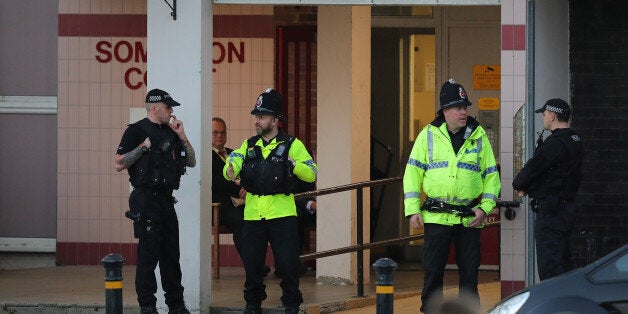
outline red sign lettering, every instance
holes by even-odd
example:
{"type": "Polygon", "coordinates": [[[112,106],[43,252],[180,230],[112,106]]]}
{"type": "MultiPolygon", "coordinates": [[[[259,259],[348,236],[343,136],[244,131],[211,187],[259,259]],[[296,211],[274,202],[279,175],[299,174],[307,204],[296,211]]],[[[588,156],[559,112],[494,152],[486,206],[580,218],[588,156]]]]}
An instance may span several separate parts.
{"type": "Polygon", "coordinates": [[[134,73],[139,74],[140,78],[142,78],[142,72],[139,68],[133,67],[128,69],[125,73],[124,77],[126,86],[130,89],[134,90],[138,89],[142,86],[142,82],[146,85],[147,80],[147,76],[145,72],[143,76],[143,80],[139,79],[141,80],[135,80],[135,84],[131,83],[131,74],[134,73]]]}
{"type": "Polygon", "coordinates": [[[212,46],[215,48],[213,52],[214,52],[213,64],[217,64],[223,62],[226,56],[229,63],[233,63],[234,55],[240,63],[244,63],[245,57],[244,41],[239,43],[239,51],[233,42],[227,42],[227,49],[221,42],[213,42],[212,46]]]}
{"type": "MultiPolygon", "coordinates": [[[[108,63],[114,60],[121,63],[127,63],[132,60],[136,63],[146,63],[147,59],[147,53],[141,41],[136,41],[132,44],[128,41],[119,41],[114,44],[111,42],[103,40],[96,43],[96,52],[95,59],[101,63],[108,63]]],[[[233,63],[235,59],[242,64],[245,60],[245,47],[244,42],[239,42],[239,48],[234,42],[229,42],[225,45],[219,42],[213,42],[214,54],[213,64],[217,64],[223,62],[226,58],[229,63],[233,63]]],[[[137,67],[131,67],[126,70],[124,74],[124,81],[126,86],[132,90],[136,90],[147,84],[147,74],[137,67]]]]}

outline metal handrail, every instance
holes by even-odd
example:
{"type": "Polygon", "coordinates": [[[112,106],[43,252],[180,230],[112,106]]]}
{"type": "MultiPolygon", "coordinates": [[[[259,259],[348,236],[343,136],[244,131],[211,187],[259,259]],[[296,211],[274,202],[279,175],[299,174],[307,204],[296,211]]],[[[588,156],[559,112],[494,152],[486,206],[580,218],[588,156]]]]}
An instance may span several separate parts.
{"type": "Polygon", "coordinates": [[[391,177],[393,178],[380,179],[378,180],[366,181],[333,187],[312,191],[297,193],[294,194],[295,199],[325,195],[340,192],[347,191],[359,188],[375,186],[397,181],[401,181],[403,177],[391,177]]]}
{"type": "MultiPolygon", "coordinates": [[[[391,178],[353,183],[345,185],[317,190],[308,192],[298,193],[294,195],[296,199],[300,198],[318,196],[330,194],[357,189],[357,204],[356,217],[357,233],[356,238],[357,246],[363,246],[363,218],[364,214],[363,207],[363,188],[386,184],[393,182],[401,181],[403,177],[394,177],[391,178]]],[[[357,255],[357,281],[358,297],[364,297],[364,265],[363,249],[359,249],[355,250],[357,255]]],[[[330,254],[327,256],[342,254],[344,253],[330,254]]]]}
{"type": "MultiPolygon", "coordinates": [[[[363,251],[365,250],[384,245],[408,242],[424,238],[424,234],[419,234],[398,238],[363,244],[363,188],[386,184],[394,182],[401,181],[404,177],[393,177],[379,180],[366,181],[312,191],[297,193],[294,194],[295,199],[325,195],[357,189],[357,229],[356,245],[324,251],[305,254],[300,256],[300,260],[309,260],[349,253],[357,252],[357,279],[358,297],[364,297],[364,282],[363,251]]],[[[503,201],[498,201],[496,207],[519,207],[519,202],[503,201]]],[[[486,223],[483,227],[490,227],[499,226],[501,222],[494,222],[490,223],[486,223]]]]}
{"type": "MultiPolygon", "coordinates": [[[[386,245],[402,243],[423,239],[425,234],[415,234],[415,235],[379,241],[377,242],[367,243],[360,245],[356,245],[335,249],[330,250],[304,254],[300,256],[302,260],[309,260],[332,256],[341,254],[354,252],[359,250],[363,250],[370,249],[381,246],[386,245]]],[[[487,223],[483,226],[486,228],[489,227],[495,227],[500,225],[500,221],[496,222],[487,223]]]]}

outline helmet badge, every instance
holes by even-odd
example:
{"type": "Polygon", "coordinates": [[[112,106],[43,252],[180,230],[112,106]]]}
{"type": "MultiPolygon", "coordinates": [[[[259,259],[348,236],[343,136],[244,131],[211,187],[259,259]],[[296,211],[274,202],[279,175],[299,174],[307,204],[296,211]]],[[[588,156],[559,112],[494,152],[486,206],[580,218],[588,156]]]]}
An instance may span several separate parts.
{"type": "Polygon", "coordinates": [[[255,105],[257,109],[258,108],[262,106],[263,99],[262,95],[260,95],[257,100],[255,105]]]}
{"type": "Polygon", "coordinates": [[[466,94],[465,90],[461,87],[460,88],[459,86],[458,91],[460,98],[466,98],[466,94]]]}

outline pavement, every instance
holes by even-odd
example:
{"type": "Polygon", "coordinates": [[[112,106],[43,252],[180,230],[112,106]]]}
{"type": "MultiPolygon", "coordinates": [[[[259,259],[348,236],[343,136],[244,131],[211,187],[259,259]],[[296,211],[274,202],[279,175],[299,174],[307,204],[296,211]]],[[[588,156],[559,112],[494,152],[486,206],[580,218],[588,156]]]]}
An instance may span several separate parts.
{"type": "MultiPolygon", "coordinates": [[[[105,313],[104,269],[100,266],[56,266],[58,267],[0,271],[0,313],[105,313]]],[[[363,297],[357,297],[357,287],[353,285],[325,285],[317,283],[314,270],[309,270],[301,279],[301,288],[305,302],[301,308],[301,313],[376,313],[376,274],[371,273],[371,281],[365,284],[363,297]]],[[[241,313],[243,308],[242,289],[244,277],[243,269],[235,267],[222,267],[221,272],[221,279],[213,280],[210,297],[210,313],[241,313]]],[[[422,282],[423,272],[419,269],[404,270],[400,268],[394,273],[394,312],[399,313],[418,313],[420,304],[420,289],[422,282]]],[[[483,312],[500,299],[499,271],[480,271],[479,288],[483,312]]],[[[124,313],[139,313],[134,288],[135,266],[124,266],[122,272],[124,277],[122,294],[124,313]]],[[[263,304],[265,313],[282,313],[280,297],[279,279],[271,275],[266,280],[268,298],[263,304]]],[[[457,296],[457,271],[448,269],[445,276],[445,298],[457,296]]],[[[160,310],[165,313],[165,309],[160,310]]]]}

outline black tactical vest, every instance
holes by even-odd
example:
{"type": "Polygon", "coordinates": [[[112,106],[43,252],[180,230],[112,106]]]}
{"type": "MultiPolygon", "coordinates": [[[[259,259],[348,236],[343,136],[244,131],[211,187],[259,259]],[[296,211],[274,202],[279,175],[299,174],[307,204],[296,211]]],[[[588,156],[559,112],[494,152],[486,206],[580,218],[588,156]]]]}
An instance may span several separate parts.
{"type": "Polygon", "coordinates": [[[135,123],[146,133],[151,142],[151,147],[148,152],[144,154],[131,166],[128,169],[131,184],[137,188],[141,187],[145,188],[162,189],[178,189],[181,175],[185,174],[186,155],[181,143],[176,133],[168,127],[162,128],[156,127],[154,123],[147,119],[143,119],[135,123]]]}
{"type": "Polygon", "coordinates": [[[562,145],[567,153],[567,157],[562,161],[551,167],[546,173],[544,177],[536,181],[534,185],[530,187],[530,196],[541,199],[552,198],[556,198],[564,200],[571,200],[575,198],[581,183],[582,175],[582,156],[581,139],[576,133],[569,129],[557,131],[553,136],[556,142],[552,145],[562,145]]]}
{"type": "Polygon", "coordinates": [[[254,136],[247,140],[247,150],[240,174],[241,184],[247,192],[258,195],[290,194],[294,191],[293,172],[294,167],[289,158],[288,153],[295,137],[289,137],[271,151],[267,158],[263,158],[261,147],[254,144],[259,140],[260,136],[254,136]]]}

